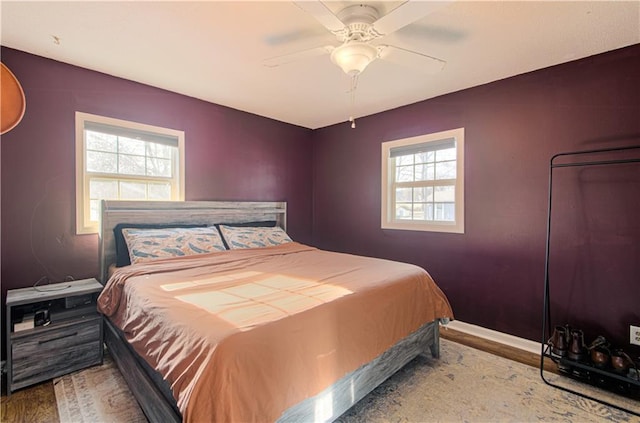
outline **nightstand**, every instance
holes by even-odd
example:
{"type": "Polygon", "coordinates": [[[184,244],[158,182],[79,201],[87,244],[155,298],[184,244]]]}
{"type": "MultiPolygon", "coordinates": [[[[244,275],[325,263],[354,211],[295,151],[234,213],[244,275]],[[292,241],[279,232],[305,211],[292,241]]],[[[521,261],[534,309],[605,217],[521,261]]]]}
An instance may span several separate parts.
{"type": "Polygon", "coordinates": [[[103,335],[102,316],[97,312],[96,305],[97,298],[103,287],[96,279],[86,279],[12,290],[8,290],[6,298],[7,368],[7,394],[24,387],[94,365],[101,364],[103,359],[103,335]]]}

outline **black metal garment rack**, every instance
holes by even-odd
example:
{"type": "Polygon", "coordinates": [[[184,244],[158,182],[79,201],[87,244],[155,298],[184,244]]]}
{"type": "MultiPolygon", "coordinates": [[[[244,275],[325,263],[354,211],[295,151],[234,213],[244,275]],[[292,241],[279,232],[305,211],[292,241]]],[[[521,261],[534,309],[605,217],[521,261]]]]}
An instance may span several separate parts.
{"type": "Polygon", "coordinates": [[[640,151],[640,145],[624,147],[577,151],[560,153],[553,156],[550,161],[549,170],[549,183],[546,248],[543,320],[540,366],[540,374],[542,379],[546,384],[620,410],[639,416],[638,412],[627,409],[619,405],[610,403],[602,399],[593,397],[552,382],[545,378],[544,371],[545,359],[550,359],[565,368],[574,369],[575,373],[585,376],[584,381],[588,382],[595,379],[611,378],[612,383],[623,384],[631,389],[640,389],[640,380],[634,379],[608,371],[600,369],[587,363],[552,356],[548,342],[551,335],[551,316],[549,296],[549,270],[550,254],[553,177],[554,169],[570,167],[603,166],[640,162],[640,157],[600,160],[580,160],[591,155],[624,152],[640,151]],[[556,163],[562,158],[573,158],[574,161],[567,163],[556,163]]]}

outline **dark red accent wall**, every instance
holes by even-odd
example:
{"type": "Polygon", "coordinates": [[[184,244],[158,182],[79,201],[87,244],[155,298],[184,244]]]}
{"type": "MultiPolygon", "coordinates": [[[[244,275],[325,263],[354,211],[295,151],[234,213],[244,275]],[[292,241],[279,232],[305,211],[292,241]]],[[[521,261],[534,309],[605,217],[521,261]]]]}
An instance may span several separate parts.
{"type": "MultiPolygon", "coordinates": [[[[459,320],[534,340],[541,340],[549,160],[555,152],[640,144],[640,44],[627,48],[487,84],[357,120],[357,129],[341,124],[313,131],[314,242],[321,248],[399,260],[424,266],[444,290],[459,320]],[[451,129],[465,127],[465,234],[450,234],[384,230],[380,229],[381,173],[381,142],[451,129]]],[[[640,324],[640,163],[615,168],[568,170],[556,177],[560,197],[554,210],[551,272],[552,321],[583,328],[591,338],[600,332],[628,347],[629,323],[640,324]]],[[[366,75],[362,75],[361,86],[366,85],[366,75]]]]}
{"type": "Polygon", "coordinates": [[[75,112],[79,111],[181,130],[185,131],[186,179],[186,200],[247,200],[288,201],[288,230],[295,239],[311,244],[312,199],[311,194],[312,147],[309,130],[148,86],[2,47],[2,60],[16,76],[24,89],[27,103],[24,119],[16,128],[1,137],[2,174],[2,305],[7,289],[29,286],[43,276],[57,282],[70,275],[76,278],[92,277],[98,274],[98,235],[75,235],[75,112]]]}
{"type": "MultiPolygon", "coordinates": [[[[27,111],[21,124],[1,138],[2,306],[7,289],[32,285],[41,275],[57,280],[69,275],[79,278],[97,275],[97,236],[74,234],[75,170],[74,111],[80,111],[184,130],[186,134],[186,199],[191,200],[287,200],[289,211],[289,232],[297,240],[331,250],[388,258],[418,264],[427,269],[447,294],[460,320],[535,340],[540,339],[549,158],[560,151],[640,144],[640,44],[627,48],[503,80],[357,120],[354,131],[346,123],[313,131],[2,47],[2,59],[22,83],[27,99],[27,111]],[[440,131],[464,126],[466,135],[466,234],[423,233],[380,229],[380,142],[440,131]]],[[[574,172],[559,182],[559,200],[555,211],[552,277],[554,321],[582,327],[591,335],[602,332],[621,342],[628,339],[628,323],[640,323],[640,204],[638,167],[627,166],[611,171],[587,170],[574,172]]]]}

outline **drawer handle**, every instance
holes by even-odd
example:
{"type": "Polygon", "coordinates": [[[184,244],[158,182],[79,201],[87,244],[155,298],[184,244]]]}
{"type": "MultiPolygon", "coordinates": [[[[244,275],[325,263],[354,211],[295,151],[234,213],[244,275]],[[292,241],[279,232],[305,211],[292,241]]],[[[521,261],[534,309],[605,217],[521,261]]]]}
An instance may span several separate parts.
{"type": "Polygon", "coordinates": [[[41,340],[40,339],[39,344],[42,344],[70,337],[75,336],[79,333],[77,332],[75,332],[70,334],[64,335],[59,337],[46,340],[41,340]]]}

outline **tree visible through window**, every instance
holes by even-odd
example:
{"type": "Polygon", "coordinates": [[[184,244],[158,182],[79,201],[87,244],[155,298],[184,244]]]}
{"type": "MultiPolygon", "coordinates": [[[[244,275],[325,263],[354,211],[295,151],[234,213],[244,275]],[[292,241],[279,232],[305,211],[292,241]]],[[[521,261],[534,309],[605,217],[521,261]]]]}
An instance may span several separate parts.
{"type": "Polygon", "coordinates": [[[463,232],[463,129],[382,143],[383,191],[382,228],[454,232],[463,232]]]}
{"type": "Polygon", "coordinates": [[[96,232],[100,209],[100,200],[105,199],[134,200],[180,200],[184,198],[183,158],[184,154],[184,132],[85,114],[78,112],[76,117],[78,130],[77,151],[78,164],[77,233],[96,232]]]}

